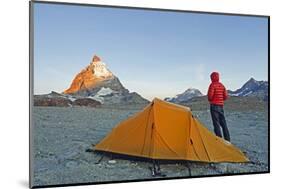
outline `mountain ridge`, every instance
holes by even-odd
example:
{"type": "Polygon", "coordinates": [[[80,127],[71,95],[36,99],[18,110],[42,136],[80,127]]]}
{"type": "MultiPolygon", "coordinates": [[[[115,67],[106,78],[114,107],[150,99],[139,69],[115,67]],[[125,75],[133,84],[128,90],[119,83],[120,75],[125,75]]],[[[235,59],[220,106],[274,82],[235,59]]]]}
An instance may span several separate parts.
{"type": "Polygon", "coordinates": [[[203,96],[203,95],[199,89],[193,88],[188,88],[188,89],[184,91],[185,92],[179,94],[174,97],[170,98],[168,97],[164,99],[166,101],[176,103],[181,103],[186,102],[195,97],[202,96],[203,96]]]}
{"type": "MultiPolygon", "coordinates": [[[[231,96],[235,96],[244,97],[249,96],[256,97],[260,98],[264,100],[268,100],[268,82],[266,81],[258,81],[251,77],[248,81],[243,84],[240,88],[233,91],[231,90],[227,90],[230,97],[231,96]]],[[[191,101],[193,98],[197,97],[204,96],[199,89],[193,88],[192,87],[181,93],[179,94],[174,97],[168,97],[164,98],[164,100],[175,103],[183,103],[191,101]]]]}
{"type": "Polygon", "coordinates": [[[100,57],[96,55],[95,54],[90,63],[90,64],[80,71],[74,78],[69,88],[62,92],[65,94],[68,94],[86,96],[97,91],[97,88],[100,88],[105,85],[109,87],[113,90],[122,91],[127,91],[116,76],[107,68],[105,63],[103,62],[102,61],[100,57]]]}
{"type": "Polygon", "coordinates": [[[88,103],[90,107],[91,106],[107,105],[120,104],[145,104],[149,102],[148,100],[144,98],[136,92],[131,92],[123,86],[118,77],[113,74],[99,56],[94,55],[89,65],[88,65],[77,74],[76,74],[69,87],[61,93],[54,92],[54,91],[48,94],[39,95],[35,95],[34,104],[38,106],[67,106],[80,105],[87,106],[88,103]]]}
{"type": "Polygon", "coordinates": [[[234,90],[236,91],[228,90],[229,95],[232,96],[244,96],[242,97],[249,96],[253,96],[257,97],[262,98],[265,100],[269,99],[268,98],[268,81],[257,81],[252,77],[238,89],[234,90]]]}

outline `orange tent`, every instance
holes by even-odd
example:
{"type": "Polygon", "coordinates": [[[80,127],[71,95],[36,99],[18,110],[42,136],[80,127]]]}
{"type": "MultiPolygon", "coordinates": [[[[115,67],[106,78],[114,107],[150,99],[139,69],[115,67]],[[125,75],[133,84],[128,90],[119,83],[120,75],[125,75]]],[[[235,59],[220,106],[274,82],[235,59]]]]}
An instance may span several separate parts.
{"type": "Polygon", "coordinates": [[[120,123],[99,143],[93,148],[96,150],[141,157],[153,159],[174,160],[185,160],[209,162],[245,162],[249,161],[238,148],[221,138],[216,136],[201,124],[197,119],[193,117],[192,113],[189,108],[164,101],[156,98],[140,112],[120,123]]]}

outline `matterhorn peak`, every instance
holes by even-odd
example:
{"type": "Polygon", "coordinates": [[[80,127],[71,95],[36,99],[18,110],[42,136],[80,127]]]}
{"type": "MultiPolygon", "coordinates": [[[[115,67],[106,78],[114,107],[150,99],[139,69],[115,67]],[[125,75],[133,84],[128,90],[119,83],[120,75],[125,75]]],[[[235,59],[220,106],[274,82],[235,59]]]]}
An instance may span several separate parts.
{"type": "Polygon", "coordinates": [[[105,63],[101,61],[100,57],[96,55],[94,55],[92,59],[92,62],[88,66],[75,76],[74,80],[73,80],[71,85],[68,89],[64,91],[64,93],[69,94],[75,93],[82,90],[88,90],[92,89],[103,82],[114,78],[115,77],[111,71],[107,68],[105,63]]]}
{"type": "Polygon", "coordinates": [[[112,77],[113,75],[111,71],[109,70],[104,62],[102,62],[100,57],[96,55],[94,55],[94,56],[91,63],[87,68],[88,69],[92,70],[92,72],[96,77],[100,77],[105,78],[112,77]]]}
{"type": "Polygon", "coordinates": [[[97,62],[101,61],[101,58],[99,56],[95,55],[94,54],[92,61],[93,62],[97,62]]]}

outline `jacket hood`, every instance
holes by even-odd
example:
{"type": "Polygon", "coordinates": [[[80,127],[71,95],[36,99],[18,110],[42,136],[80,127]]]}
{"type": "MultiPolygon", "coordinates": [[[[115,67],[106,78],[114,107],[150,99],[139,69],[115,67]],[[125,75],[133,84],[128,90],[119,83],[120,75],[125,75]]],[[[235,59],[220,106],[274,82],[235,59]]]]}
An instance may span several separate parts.
{"type": "Polygon", "coordinates": [[[217,72],[213,72],[210,76],[212,82],[218,82],[219,80],[219,73],[217,72]]]}

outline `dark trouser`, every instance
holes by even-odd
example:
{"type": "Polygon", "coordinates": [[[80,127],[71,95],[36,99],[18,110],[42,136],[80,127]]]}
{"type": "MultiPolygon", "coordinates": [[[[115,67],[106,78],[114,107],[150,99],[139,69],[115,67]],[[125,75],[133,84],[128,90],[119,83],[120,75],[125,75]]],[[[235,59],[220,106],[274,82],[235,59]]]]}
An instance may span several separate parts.
{"type": "Polygon", "coordinates": [[[222,137],[221,129],[222,127],[224,139],[228,141],[230,141],[230,135],[227,126],[224,114],[223,106],[210,104],[210,110],[213,123],[214,129],[215,134],[220,137],[222,137]]]}

